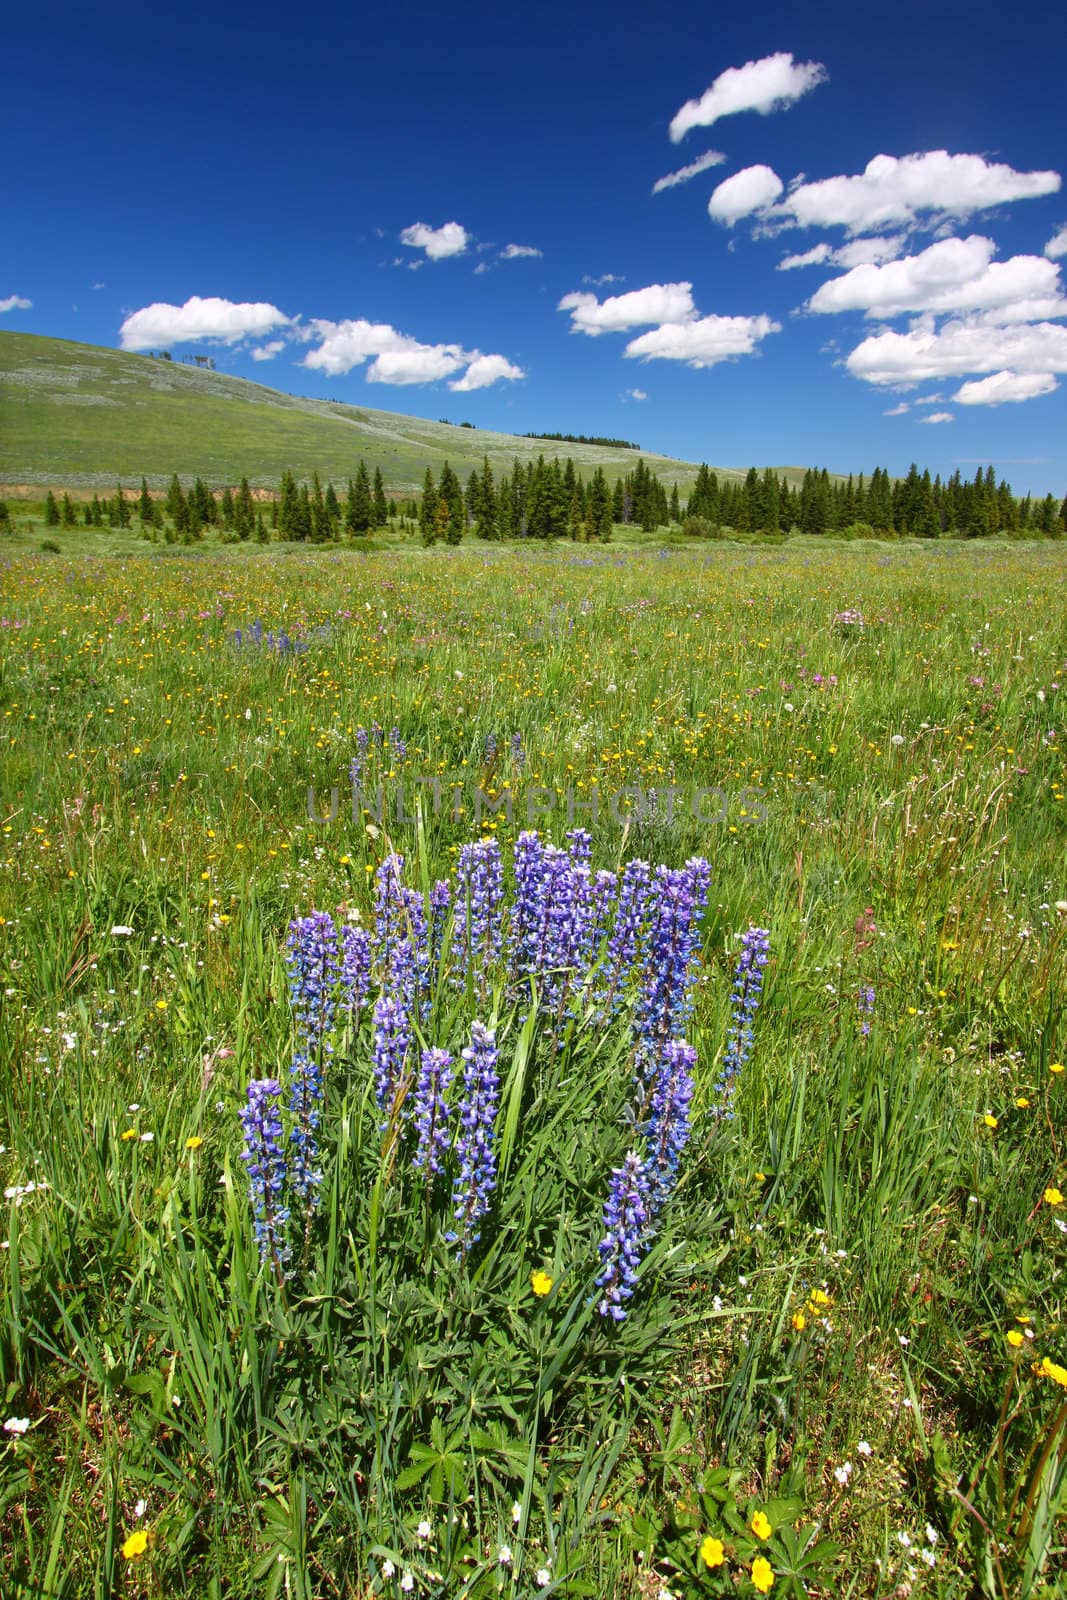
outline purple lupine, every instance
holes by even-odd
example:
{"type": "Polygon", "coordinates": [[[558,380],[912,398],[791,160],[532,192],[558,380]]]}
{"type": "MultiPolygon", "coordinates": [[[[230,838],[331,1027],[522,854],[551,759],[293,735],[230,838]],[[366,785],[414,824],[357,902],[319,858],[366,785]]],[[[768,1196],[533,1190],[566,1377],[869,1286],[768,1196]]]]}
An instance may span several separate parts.
{"type": "Polygon", "coordinates": [[[289,1254],[284,1238],[284,1229],[290,1214],[281,1201],[286,1177],[286,1164],[279,1104],[281,1085],[277,1079],[250,1080],[247,1090],[247,1105],[240,1113],[244,1139],[244,1149],[241,1155],[248,1175],[254,1230],[261,1263],[271,1260],[278,1272],[289,1254]]]}
{"type": "Polygon", "coordinates": [[[374,1064],[375,1090],[378,1106],[387,1119],[391,1116],[403,1083],[408,1052],[411,1044],[411,1027],[410,1014],[403,1000],[398,1000],[387,994],[382,994],[376,1003],[374,1013],[374,1064]]]}
{"type": "Polygon", "coordinates": [[[457,1173],[453,1183],[453,1205],[456,1228],[445,1236],[449,1242],[458,1242],[463,1256],[480,1236],[480,1221],[487,1214],[496,1179],[496,1157],[494,1137],[494,1123],[499,1097],[499,1080],[496,1069],[498,1053],[493,1032],[476,1020],[471,1026],[471,1044],[462,1051],[464,1065],[459,1114],[459,1131],[456,1143],[457,1173]]]}
{"type": "Polygon", "coordinates": [[[487,765],[491,764],[497,755],[498,743],[495,733],[490,733],[485,736],[483,743],[483,764],[487,765]]]}
{"type": "Polygon", "coordinates": [[[566,835],[568,855],[575,866],[589,866],[591,861],[592,845],[592,837],[589,831],[581,828],[575,828],[568,831],[566,835]]]}
{"type": "Polygon", "coordinates": [[[399,727],[394,726],[390,731],[389,740],[393,759],[398,763],[402,763],[406,760],[407,748],[406,742],[402,737],[399,727]]]}
{"type": "Polygon", "coordinates": [[[366,757],[369,749],[370,739],[369,733],[363,726],[357,728],[355,737],[358,752],[362,757],[366,757]]]}
{"type": "Polygon", "coordinates": [[[499,847],[494,839],[482,839],[463,846],[458,861],[455,893],[452,956],[456,981],[463,986],[471,976],[479,992],[484,988],[489,969],[499,960],[502,948],[502,911],[504,895],[503,872],[499,847]]]}
{"type": "Polygon", "coordinates": [[[293,1150],[292,1187],[307,1209],[314,1205],[322,1175],[316,1164],[326,1061],[333,1049],[330,1038],[336,1015],[338,981],[342,974],[337,930],[332,917],[327,912],[314,912],[290,922],[286,957],[292,1006],[297,1019],[298,1045],[292,1061],[288,1106],[294,1117],[289,1137],[293,1150]]]}
{"type": "Polygon", "coordinates": [[[510,755],[512,760],[520,769],[524,767],[526,759],[521,732],[516,731],[512,736],[510,742],[510,755]]]}
{"type": "Polygon", "coordinates": [[[443,1049],[431,1047],[422,1051],[421,1065],[415,1089],[414,1116],[418,1145],[413,1165],[430,1179],[441,1172],[443,1159],[449,1148],[451,1136],[446,1098],[452,1079],[452,1057],[443,1049]]]}
{"type": "Polygon", "coordinates": [[[381,862],[375,873],[375,926],[374,945],[376,961],[383,982],[389,973],[396,944],[407,935],[407,906],[402,878],[404,857],[396,853],[390,853],[381,862]]]}
{"type": "Polygon", "coordinates": [[[603,1268],[594,1282],[603,1292],[598,1307],[599,1314],[620,1323],[627,1316],[622,1303],[632,1297],[649,1221],[648,1196],[648,1180],[644,1164],[636,1151],[627,1154],[621,1167],[613,1170],[611,1184],[603,1215],[604,1237],[597,1248],[603,1268]]]}
{"type": "Polygon", "coordinates": [[[634,1019],[639,1061],[642,1071],[646,1073],[670,1039],[683,1036],[693,1011],[692,966],[699,938],[699,921],[706,904],[710,873],[709,864],[702,858],[692,858],[682,869],[656,868],[650,899],[651,919],[647,935],[640,993],[634,1019]]]}
{"type": "Polygon", "coordinates": [[[871,1020],[875,1007],[875,989],[868,985],[860,988],[857,995],[857,1009],[861,1018],[860,1032],[863,1037],[869,1036],[871,1031],[871,1020]]]}
{"type": "Polygon", "coordinates": [[[690,1136],[690,1107],[693,1091],[693,1076],[697,1055],[696,1049],[684,1040],[671,1040],[665,1047],[654,1073],[648,1118],[642,1130],[645,1141],[648,1181],[648,1208],[651,1219],[660,1210],[674,1186],[681,1157],[690,1136]]]}
{"type": "Polygon", "coordinates": [[[428,952],[431,982],[435,981],[440,965],[443,952],[445,927],[451,902],[451,886],[447,879],[436,880],[430,891],[429,899],[430,905],[429,938],[428,952]]]}
{"type": "Polygon", "coordinates": [[[600,977],[599,992],[608,1016],[614,1016],[621,1007],[623,987],[637,958],[649,905],[651,870],[648,862],[635,857],[626,863],[619,883],[614,920],[600,977]]]}
{"type": "Polygon", "coordinates": [[[716,1090],[728,1105],[733,1091],[733,1080],[749,1058],[753,1043],[753,1020],[760,1003],[764,969],[769,957],[769,930],[751,926],[741,939],[741,952],[735,968],[731,996],[731,1019],[727,1034],[722,1071],[716,1090]]]}
{"type": "Polygon", "coordinates": [[[539,982],[542,1011],[561,1019],[570,992],[572,976],[591,916],[591,898],[588,868],[574,868],[567,852],[547,844],[541,852],[539,894],[534,910],[535,919],[528,944],[527,973],[539,982]]]}
{"type": "Polygon", "coordinates": [[[366,1000],[370,985],[372,948],[370,936],[364,928],[345,923],[341,930],[342,953],[340,998],[342,1008],[353,1028],[357,1026],[360,1011],[366,1000]]]}
{"type": "Polygon", "coordinates": [[[520,980],[532,970],[535,934],[538,923],[544,865],[544,847],[536,831],[522,831],[516,840],[514,848],[514,889],[510,925],[509,957],[513,978],[520,980]]]}

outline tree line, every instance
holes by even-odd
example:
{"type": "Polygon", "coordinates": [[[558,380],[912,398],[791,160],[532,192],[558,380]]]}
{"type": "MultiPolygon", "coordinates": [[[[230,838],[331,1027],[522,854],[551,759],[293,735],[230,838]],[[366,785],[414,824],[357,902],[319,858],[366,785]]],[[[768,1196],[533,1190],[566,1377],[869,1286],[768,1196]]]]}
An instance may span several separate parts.
{"type": "Polygon", "coordinates": [[[721,478],[703,463],[685,504],[675,483],[669,491],[642,458],[611,487],[599,466],[587,481],[569,460],[539,456],[534,463],[517,461],[498,480],[486,456],[464,483],[446,461],[438,476],[426,469],[421,495],[404,500],[388,493],[379,467],[371,474],[361,460],[342,497],[315,472],[308,483],[285,471],[275,492],[254,494],[246,477],[236,489],[211,490],[199,477],[186,491],[175,474],[163,498],[153,497],[143,477],[139,496],[117,486],[115,495],[76,506],[69,493],[45,498],[46,526],[130,527],[135,514],[147,536],[188,543],[217,528],[225,539],[322,543],[363,537],[399,518],[405,531],[416,524],[424,544],[461,542],[468,534],[486,540],[534,538],[610,541],[614,526],[677,527],[692,537],[717,537],[727,533],[885,535],[980,537],[999,533],[1062,538],[1067,531],[1067,498],[1016,496],[990,465],[967,480],[957,471],[944,480],[912,465],[906,477],[893,481],[884,467],[848,480],[832,479],[826,469],[809,469],[797,484],[769,469],[750,468],[743,480],[721,478]]]}

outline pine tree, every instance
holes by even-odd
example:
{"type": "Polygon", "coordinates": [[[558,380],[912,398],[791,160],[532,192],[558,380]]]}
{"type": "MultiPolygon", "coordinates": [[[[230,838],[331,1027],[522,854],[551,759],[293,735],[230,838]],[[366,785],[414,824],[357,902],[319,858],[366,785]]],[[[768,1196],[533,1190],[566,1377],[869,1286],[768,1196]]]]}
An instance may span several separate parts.
{"type": "Polygon", "coordinates": [[[255,510],[249,483],[244,476],[234,499],[233,512],[233,522],[234,530],[238,538],[243,541],[250,539],[255,529],[255,510]]]}
{"type": "Polygon", "coordinates": [[[370,480],[365,463],[360,459],[354,479],[349,482],[348,503],[346,509],[346,528],[350,536],[354,537],[366,535],[371,529],[374,519],[374,506],[370,480]]]}
{"type": "Polygon", "coordinates": [[[221,498],[220,512],[222,527],[227,532],[235,532],[235,501],[232,489],[226,485],[221,498]]]}
{"type": "Polygon", "coordinates": [[[476,536],[482,539],[493,540],[499,536],[498,511],[498,500],[492,471],[488,457],[484,457],[479,481],[480,491],[478,511],[475,528],[476,536]]]}
{"type": "Polygon", "coordinates": [[[430,547],[435,541],[437,536],[436,515],[438,498],[432,470],[427,466],[419,510],[419,526],[423,544],[430,547]]]}
{"type": "Polygon", "coordinates": [[[49,489],[46,496],[45,507],[45,526],[50,527],[58,527],[61,521],[60,510],[53,491],[49,489]]]}
{"type": "Polygon", "coordinates": [[[177,523],[179,512],[184,510],[185,498],[177,474],[173,474],[164,503],[166,513],[172,522],[177,523]]]}
{"type": "Polygon", "coordinates": [[[286,469],[282,474],[277,505],[277,526],[279,538],[284,541],[294,541],[300,539],[300,525],[301,521],[299,493],[294,475],[286,469]]]}
{"type": "Polygon", "coordinates": [[[139,518],[142,528],[155,526],[155,507],[147,486],[146,478],[142,476],[141,488],[138,511],[139,518]]]}
{"type": "Polygon", "coordinates": [[[594,536],[605,542],[611,541],[613,527],[613,518],[612,495],[608,488],[602,467],[597,467],[592,478],[589,500],[589,522],[594,536]]]}
{"type": "Polygon", "coordinates": [[[68,528],[76,526],[76,513],[74,504],[69,494],[64,492],[62,508],[62,518],[63,526],[68,528]]]}
{"type": "Polygon", "coordinates": [[[341,524],[341,508],[336,492],[331,481],[325,491],[324,502],[329,531],[327,536],[334,541],[338,536],[341,524]]]}
{"type": "Polygon", "coordinates": [[[388,520],[388,504],[384,488],[384,484],[380,467],[376,467],[373,482],[373,499],[374,527],[379,528],[384,526],[388,520]]]}
{"type": "Polygon", "coordinates": [[[671,525],[679,526],[681,522],[681,514],[679,496],[677,483],[672,485],[669,506],[669,521],[671,525]]]}

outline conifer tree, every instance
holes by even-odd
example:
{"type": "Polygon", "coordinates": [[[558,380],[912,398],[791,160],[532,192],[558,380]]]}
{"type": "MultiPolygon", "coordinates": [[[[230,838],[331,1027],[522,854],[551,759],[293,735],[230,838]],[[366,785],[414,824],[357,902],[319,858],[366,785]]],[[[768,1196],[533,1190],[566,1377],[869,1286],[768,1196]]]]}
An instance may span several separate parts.
{"type": "Polygon", "coordinates": [[[427,466],[419,510],[419,526],[423,545],[430,546],[435,542],[437,535],[436,515],[438,498],[432,470],[427,466]]]}
{"type": "Polygon", "coordinates": [[[374,527],[379,528],[384,526],[388,520],[388,505],[380,465],[375,470],[373,484],[373,505],[374,527]]]}
{"type": "Polygon", "coordinates": [[[154,503],[148,489],[146,478],[142,476],[141,488],[138,511],[139,518],[142,528],[155,526],[155,510],[154,503]]]}
{"type": "Polygon", "coordinates": [[[374,521],[374,506],[370,480],[365,463],[360,459],[354,479],[349,483],[349,496],[346,511],[346,528],[351,537],[360,536],[369,533],[374,521]]]}
{"type": "Polygon", "coordinates": [[[223,491],[220,506],[220,516],[223,529],[228,532],[235,532],[235,501],[232,489],[227,485],[223,491]]]}
{"type": "Polygon", "coordinates": [[[255,527],[255,510],[249,483],[244,476],[234,499],[233,510],[233,526],[238,538],[243,541],[250,539],[255,527]]]}
{"type": "Polygon", "coordinates": [[[62,518],[63,526],[69,528],[76,526],[76,513],[74,504],[68,492],[65,492],[63,497],[62,512],[62,518]]]}

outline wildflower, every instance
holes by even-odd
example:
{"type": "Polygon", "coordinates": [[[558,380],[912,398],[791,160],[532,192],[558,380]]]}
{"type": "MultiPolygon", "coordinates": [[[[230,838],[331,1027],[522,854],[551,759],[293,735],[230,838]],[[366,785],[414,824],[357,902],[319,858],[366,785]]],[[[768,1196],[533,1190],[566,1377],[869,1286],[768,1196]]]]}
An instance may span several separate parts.
{"type": "Polygon", "coordinates": [[[983,1118],[984,1125],[991,1130],[995,1130],[998,1126],[998,1119],[990,1113],[986,1113],[983,1118]]]}
{"type": "Polygon", "coordinates": [[[798,1310],[793,1315],[791,1320],[793,1329],[798,1332],[802,1331],[806,1325],[806,1317],[803,1310],[798,1310]]]}
{"type": "Polygon", "coordinates": [[[761,1509],[754,1513],[750,1523],[751,1530],[758,1539],[765,1540],[770,1537],[772,1530],[770,1522],[766,1515],[761,1509]]]}
{"type": "Polygon", "coordinates": [[[187,1150],[194,1151],[200,1147],[204,1142],[202,1137],[198,1135],[191,1135],[185,1142],[185,1147],[187,1150]]]}
{"type": "Polygon", "coordinates": [[[770,1564],[764,1556],[758,1556],[753,1562],[751,1570],[751,1577],[753,1585],[760,1593],[765,1594],[769,1592],[775,1582],[775,1574],[770,1564]]]}
{"type": "Polygon", "coordinates": [[[632,1296],[648,1220],[648,1181],[643,1162],[635,1152],[630,1151],[619,1169],[613,1169],[611,1185],[603,1216],[605,1235],[598,1247],[602,1269],[595,1282],[604,1292],[598,1306],[599,1314],[620,1322],[626,1318],[621,1303],[632,1296]]]}
{"type": "Polygon", "coordinates": [[[148,1533],[144,1530],[137,1530],[128,1536],[121,1548],[122,1557],[127,1561],[138,1560],[145,1552],[148,1545],[148,1533]]]}
{"type": "Polygon", "coordinates": [[[1049,1071],[1054,1074],[1059,1074],[1065,1072],[1064,1064],[1059,1062],[1053,1062],[1049,1064],[1049,1071]]]}
{"type": "Polygon", "coordinates": [[[406,1059],[411,1040],[410,1017],[403,1003],[387,994],[379,996],[374,1012],[374,1066],[376,1097],[380,1109],[387,1115],[391,1113],[402,1081],[406,1059]]]}
{"type": "Polygon", "coordinates": [[[769,958],[769,930],[752,927],[742,937],[741,953],[735,969],[731,1002],[731,1021],[727,1036],[723,1067],[717,1090],[728,1103],[732,1090],[732,1081],[748,1059],[753,1045],[753,1019],[760,1003],[764,968],[769,958]]]}
{"type": "Polygon", "coordinates": [[[3,1423],[3,1431],[14,1436],[24,1435],[30,1428],[30,1418],[12,1416],[3,1423]]]}
{"type": "Polygon", "coordinates": [[[329,913],[312,912],[309,916],[292,920],[289,927],[286,961],[292,1006],[297,1019],[300,1044],[293,1058],[288,1109],[295,1115],[290,1137],[294,1152],[292,1174],[293,1188],[308,1208],[313,1204],[322,1173],[315,1168],[318,1152],[317,1130],[321,1119],[324,1060],[331,1048],[327,1037],[334,1023],[336,1008],[336,988],[341,969],[336,926],[329,913]]]}
{"type": "Polygon", "coordinates": [[[646,861],[634,858],[624,867],[619,881],[613,926],[604,960],[599,983],[600,997],[606,1011],[613,1016],[621,1005],[621,987],[630,972],[637,957],[641,935],[648,908],[648,898],[652,870],[646,861]]]}
{"type": "Polygon", "coordinates": [[[704,1564],[710,1569],[723,1565],[725,1558],[724,1546],[721,1540],[709,1535],[703,1541],[700,1547],[699,1555],[704,1564]]]}
{"type": "Polygon", "coordinates": [[[546,1566],[538,1568],[535,1573],[535,1581],[540,1586],[546,1586],[551,1580],[551,1570],[546,1566]]]}
{"type": "Polygon", "coordinates": [[[422,1540],[430,1539],[433,1530],[432,1524],[429,1520],[424,1518],[419,1523],[416,1530],[417,1537],[422,1540]]]}
{"type": "Polygon", "coordinates": [[[370,935],[365,929],[345,924],[341,931],[341,1003],[353,1027],[358,1019],[360,1009],[365,1001],[369,987],[372,949],[370,935]]]}
{"type": "Polygon", "coordinates": [[[414,1588],[414,1577],[410,1570],[405,1570],[400,1581],[400,1587],[403,1592],[411,1592],[414,1588]]]}
{"type": "Polygon", "coordinates": [[[1046,1356],[1040,1363],[1034,1365],[1032,1369],[1036,1375],[1050,1378],[1062,1387],[1067,1388],[1067,1369],[1059,1365],[1046,1356]]]}
{"type": "Polygon", "coordinates": [[[650,891],[651,921],[646,938],[644,968],[634,1022],[640,1058],[646,1062],[653,1061],[669,1039],[682,1038],[693,1008],[691,966],[698,944],[700,919],[706,905],[711,870],[707,860],[696,856],[681,869],[657,868],[650,891]]]}
{"type": "Polygon", "coordinates": [[[545,1297],[553,1287],[553,1279],[548,1273],[542,1270],[535,1270],[531,1275],[530,1280],[533,1293],[539,1297],[545,1297]]]}
{"type": "Polygon", "coordinates": [[[876,998],[874,988],[868,985],[860,988],[857,995],[857,1009],[861,1017],[860,1033],[865,1037],[869,1036],[871,1029],[871,1017],[874,1011],[876,998]]]}
{"type": "Polygon", "coordinates": [[[452,1079],[452,1058],[444,1049],[428,1048],[422,1052],[422,1063],[415,1091],[414,1117],[419,1145],[412,1165],[431,1178],[441,1172],[443,1158],[449,1147],[451,1136],[448,1124],[449,1112],[445,1099],[452,1079]]]}
{"type": "Polygon", "coordinates": [[[123,1132],[120,1137],[123,1142],[133,1140],[138,1137],[136,1128],[129,1127],[123,1132]]]}
{"type": "Polygon", "coordinates": [[[643,1129],[646,1152],[646,1168],[649,1186],[649,1211],[652,1216],[661,1208],[674,1185],[681,1156],[689,1139],[689,1111],[693,1090],[692,1073],[696,1063],[696,1049],[683,1040],[674,1040],[667,1044],[655,1070],[649,1115],[643,1129]]]}
{"type": "Polygon", "coordinates": [[[1024,1342],[1024,1334],[1017,1329],[1010,1329],[1006,1336],[1007,1341],[1012,1348],[1018,1348],[1022,1346],[1024,1342]]]}
{"type": "Polygon", "coordinates": [[[847,1486],[848,1482],[853,1470],[852,1465],[850,1461],[845,1461],[842,1465],[834,1469],[834,1474],[836,1482],[842,1487],[847,1486]]]}
{"type": "Polygon", "coordinates": [[[1023,1109],[1029,1108],[1030,1102],[1028,1098],[1024,1096],[1020,1096],[1016,1098],[1015,1102],[1016,1108],[1023,1109]]]}
{"type": "Polygon", "coordinates": [[[458,860],[452,954],[458,982],[462,985],[471,977],[479,993],[484,989],[490,968],[500,957],[502,946],[503,871],[499,846],[494,839],[484,839],[463,846],[458,860]]]}
{"type": "Polygon", "coordinates": [[[1050,1206],[1055,1206],[1063,1204],[1064,1198],[1062,1192],[1054,1186],[1046,1187],[1043,1195],[1043,1199],[1046,1204],[1050,1206]]]}
{"type": "Polygon", "coordinates": [[[251,1080],[247,1092],[247,1107],[239,1113],[244,1131],[245,1148],[241,1157],[247,1166],[256,1240],[259,1246],[261,1263],[271,1258],[276,1265],[287,1257],[281,1232],[290,1215],[280,1200],[287,1172],[282,1141],[282,1124],[277,1102],[281,1094],[281,1084],[275,1079],[251,1080]]]}
{"type": "Polygon", "coordinates": [[[873,1453],[873,1448],[866,1439],[861,1439],[857,1445],[857,1453],[865,1457],[870,1457],[873,1453]]]}
{"type": "Polygon", "coordinates": [[[382,1576],[388,1580],[392,1578],[395,1573],[395,1564],[387,1557],[382,1564],[382,1576]]]}
{"type": "Polygon", "coordinates": [[[510,1565],[513,1560],[513,1553],[510,1547],[506,1544],[502,1544],[499,1549],[497,1558],[498,1564],[505,1566],[510,1565]]]}
{"type": "Polygon", "coordinates": [[[499,1079],[496,1072],[498,1055],[493,1032],[476,1020],[472,1025],[470,1046],[463,1050],[464,1074],[459,1114],[460,1127],[456,1147],[458,1171],[453,1187],[453,1200],[458,1231],[447,1236],[451,1240],[459,1239],[461,1255],[481,1236],[478,1224],[489,1208],[489,1198],[496,1181],[496,1159],[493,1141],[493,1128],[499,1096],[499,1079]]]}
{"type": "Polygon", "coordinates": [[[518,1502],[514,1502],[511,1509],[511,1516],[513,1523],[517,1525],[521,1521],[522,1513],[522,1505],[518,1502]]]}

